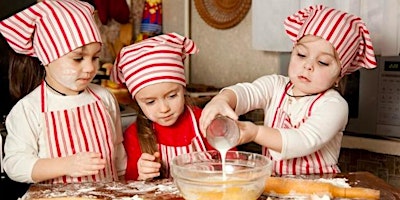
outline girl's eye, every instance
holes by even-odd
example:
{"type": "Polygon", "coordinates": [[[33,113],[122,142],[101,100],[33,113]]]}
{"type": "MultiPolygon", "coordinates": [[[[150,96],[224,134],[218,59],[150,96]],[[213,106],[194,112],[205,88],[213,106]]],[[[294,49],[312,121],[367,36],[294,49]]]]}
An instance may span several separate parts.
{"type": "Polygon", "coordinates": [[[79,62],[83,60],[83,57],[77,57],[72,59],[75,61],[78,61],[79,62]]]}
{"type": "Polygon", "coordinates": [[[169,98],[173,98],[177,96],[177,94],[175,92],[174,94],[170,94],[169,97],[169,98]]]}
{"type": "MultiPolygon", "coordinates": [[[[84,60],[85,59],[82,55],[82,57],[76,57],[72,59],[79,62],[84,60]]],[[[97,56],[95,56],[91,58],[92,61],[96,61],[100,58],[97,56]]]]}
{"type": "Polygon", "coordinates": [[[329,64],[325,62],[319,61],[320,64],[325,66],[329,66],[329,64]]]}
{"type": "Polygon", "coordinates": [[[304,58],[306,56],[304,54],[298,53],[297,52],[297,56],[300,57],[304,58]]]}
{"type": "Polygon", "coordinates": [[[154,104],[155,101],[153,100],[149,100],[151,101],[146,101],[145,103],[146,105],[150,105],[154,104]]]}

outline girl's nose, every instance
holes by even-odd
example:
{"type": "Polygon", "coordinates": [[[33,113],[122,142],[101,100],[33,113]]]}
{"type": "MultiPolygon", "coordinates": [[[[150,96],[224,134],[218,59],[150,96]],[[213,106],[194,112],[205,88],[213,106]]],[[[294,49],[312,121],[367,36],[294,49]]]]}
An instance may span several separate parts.
{"type": "Polygon", "coordinates": [[[163,112],[168,112],[170,109],[169,103],[166,101],[162,101],[160,105],[160,111],[163,112]]]}
{"type": "Polygon", "coordinates": [[[90,62],[87,62],[84,67],[84,72],[91,73],[97,70],[99,66],[99,63],[97,62],[93,62],[94,61],[90,62]]]}
{"type": "Polygon", "coordinates": [[[312,70],[313,68],[313,59],[308,59],[304,64],[304,68],[307,70],[312,70]]]}

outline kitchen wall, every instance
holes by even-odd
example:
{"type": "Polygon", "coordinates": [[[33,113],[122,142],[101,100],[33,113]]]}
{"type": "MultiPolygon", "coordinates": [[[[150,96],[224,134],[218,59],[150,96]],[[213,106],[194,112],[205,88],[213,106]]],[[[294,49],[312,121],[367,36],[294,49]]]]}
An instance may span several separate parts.
{"type": "MultiPolygon", "coordinates": [[[[214,28],[210,26],[203,21],[195,8],[194,1],[191,1],[191,21],[191,34],[190,38],[194,40],[200,49],[199,53],[191,57],[189,79],[191,83],[211,85],[217,87],[222,87],[234,84],[238,82],[251,81],[265,74],[279,73],[279,53],[262,51],[256,50],[252,48],[251,39],[251,29],[252,21],[251,8],[241,23],[232,28],[223,30],[214,28]]],[[[184,21],[184,9],[185,5],[182,0],[169,0],[163,2],[163,26],[164,32],[175,32],[184,35],[185,30],[184,21]]],[[[268,38],[268,32],[264,35],[268,38]]]]}

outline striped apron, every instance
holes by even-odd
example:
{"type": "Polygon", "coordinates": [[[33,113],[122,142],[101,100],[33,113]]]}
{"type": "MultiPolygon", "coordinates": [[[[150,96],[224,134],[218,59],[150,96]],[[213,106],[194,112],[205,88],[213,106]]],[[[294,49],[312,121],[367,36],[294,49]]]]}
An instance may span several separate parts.
{"type": "MultiPolygon", "coordinates": [[[[273,172],[277,175],[288,175],[311,174],[336,173],[338,172],[337,166],[328,166],[324,160],[324,158],[320,150],[317,151],[309,155],[301,157],[285,160],[275,160],[269,151],[267,147],[262,147],[262,154],[270,158],[273,162],[273,172]]],[[[282,107],[284,101],[288,90],[294,84],[290,83],[285,89],[282,95],[277,109],[275,113],[271,127],[274,128],[283,128],[287,129],[292,128],[299,128],[306,120],[311,114],[314,103],[326,92],[319,93],[314,100],[308,105],[307,112],[304,118],[297,124],[293,125],[291,121],[290,116],[286,113],[282,107]]]]}
{"type": "Polygon", "coordinates": [[[63,176],[46,181],[46,183],[70,183],[83,182],[112,181],[118,179],[114,158],[114,150],[112,134],[112,126],[111,117],[109,113],[99,97],[88,87],[88,92],[96,99],[94,102],[74,108],[64,110],[46,111],[46,83],[42,81],[41,88],[41,109],[43,118],[45,125],[45,135],[48,148],[48,152],[49,158],[56,158],[69,156],[81,152],[96,152],[101,153],[101,157],[106,159],[106,167],[96,175],[77,177],[63,176]]]}
{"type": "Polygon", "coordinates": [[[191,116],[191,120],[193,125],[194,131],[196,135],[192,140],[191,144],[190,144],[186,146],[169,146],[162,144],[158,144],[159,151],[161,155],[162,156],[160,156],[164,166],[166,167],[166,177],[170,177],[170,164],[175,156],[187,153],[193,152],[206,151],[206,148],[201,136],[196,120],[195,116],[191,108],[187,107],[189,111],[191,116]]]}

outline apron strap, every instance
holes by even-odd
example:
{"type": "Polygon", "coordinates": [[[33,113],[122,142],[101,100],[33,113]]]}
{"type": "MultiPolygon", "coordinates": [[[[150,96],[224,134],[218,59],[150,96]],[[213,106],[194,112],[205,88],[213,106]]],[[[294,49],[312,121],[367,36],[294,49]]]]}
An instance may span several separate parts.
{"type": "Polygon", "coordinates": [[[278,106],[275,111],[274,118],[273,116],[273,121],[271,125],[271,127],[274,127],[275,125],[276,120],[279,109],[280,108],[285,97],[287,92],[289,89],[293,84],[294,83],[289,82],[286,86],[286,87],[282,95],[278,106]]]}
{"type": "Polygon", "coordinates": [[[45,98],[46,100],[45,95],[45,87],[46,85],[44,79],[41,84],[41,89],[40,87],[41,93],[41,111],[42,113],[45,112],[45,98]]]}
{"type": "Polygon", "coordinates": [[[197,123],[197,121],[194,114],[192,110],[188,105],[187,107],[191,115],[193,126],[194,130],[196,134],[196,137],[199,138],[199,142],[203,151],[207,150],[206,149],[200,133],[199,130],[197,123]]]}

